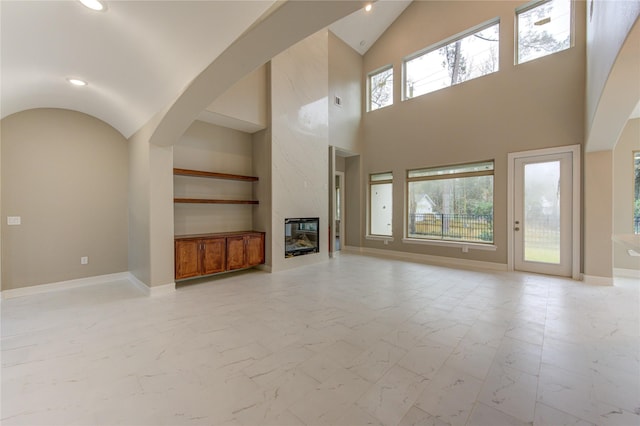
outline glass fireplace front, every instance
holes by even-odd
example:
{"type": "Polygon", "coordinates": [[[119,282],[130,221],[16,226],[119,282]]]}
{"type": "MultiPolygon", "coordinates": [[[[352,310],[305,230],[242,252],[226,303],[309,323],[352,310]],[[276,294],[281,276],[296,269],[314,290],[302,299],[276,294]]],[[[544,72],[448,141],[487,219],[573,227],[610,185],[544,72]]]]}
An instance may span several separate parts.
{"type": "Polygon", "coordinates": [[[285,258],[315,253],[319,253],[319,218],[287,218],[285,221],[285,258]]]}

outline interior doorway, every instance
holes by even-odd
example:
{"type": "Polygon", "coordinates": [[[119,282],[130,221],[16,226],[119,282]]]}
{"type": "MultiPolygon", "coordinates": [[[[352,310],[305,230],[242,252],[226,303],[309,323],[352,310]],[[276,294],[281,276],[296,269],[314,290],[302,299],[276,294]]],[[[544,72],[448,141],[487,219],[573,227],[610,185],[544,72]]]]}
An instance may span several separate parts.
{"type": "Polygon", "coordinates": [[[344,247],[345,223],[343,219],[343,215],[345,203],[345,173],[341,171],[335,171],[335,185],[334,192],[335,190],[334,219],[335,234],[334,245],[334,251],[339,252],[344,247]]]}
{"type": "Polygon", "coordinates": [[[361,173],[361,155],[331,146],[329,146],[329,184],[328,188],[329,208],[328,212],[329,216],[328,224],[329,238],[329,257],[337,256],[341,252],[361,245],[362,212],[363,200],[361,173]]]}
{"type": "Polygon", "coordinates": [[[509,154],[509,269],[514,270],[579,278],[580,225],[579,204],[579,146],[573,146],[509,154]]]}

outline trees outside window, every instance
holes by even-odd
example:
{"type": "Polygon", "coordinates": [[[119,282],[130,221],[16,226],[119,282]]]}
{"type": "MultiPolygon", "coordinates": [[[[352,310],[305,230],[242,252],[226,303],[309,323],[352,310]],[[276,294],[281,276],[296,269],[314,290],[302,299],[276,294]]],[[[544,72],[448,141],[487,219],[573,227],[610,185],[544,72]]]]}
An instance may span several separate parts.
{"type": "Polygon", "coordinates": [[[517,20],[517,63],[523,63],[557,52],[568,49],[571,45],[571,0],[547,0],[528,5],[521,9],[516,10],[517,20]]]}
{"type": "Polygon", "coordinates": [[[368,111],[372,111],[393,104],[393,66],[389,66],[381,70],[369,74],[368,82],[369,96],[369,100],[368,111]]]}
{"type": "Polygon", "coordinates": [[[492,21],[491,23],[480,28],[472,30],[452,40],[406,59],[404,63],[404,98],[408,99],[438,90],[498,71],[499,67],[499,21],[492,21]]]}
{"type": "Polygon", "coordinates": [[[408,171],[407,176],[408,205],[407,234],[409,238],[450,240],[487,243],[493,242],[493,161],[487,162],[413,170],[408,171]]]}

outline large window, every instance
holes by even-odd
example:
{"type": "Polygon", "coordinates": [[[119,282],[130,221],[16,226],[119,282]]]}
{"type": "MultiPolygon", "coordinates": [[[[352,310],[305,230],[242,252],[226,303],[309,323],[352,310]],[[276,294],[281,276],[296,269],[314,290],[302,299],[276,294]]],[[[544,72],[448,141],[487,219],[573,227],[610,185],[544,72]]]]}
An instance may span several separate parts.
{"type": "Polygon", "coordinates": [[[393,67],[390,65],[382,69],[371,73],[368,75],[368,111],[372,111],[393,104],[393,67]]]}
{"type": "Polygon", "coordinates": [[[634,234],[640,234],[640,152],[634,152],[634,177],[635,181],[634,188],[634,234]]]}
{"type": "Polygon", "coordinates": [[[557,52],[567,49],[571,46],[571,0],[545,0],[534,2],[516,10],[517,20],[517,64],[529,61],[557,52]]]}
{"type": "Polygon", "coordinates": [[[371,174],[369,181],[369,235],[376,236],[392,236],[392,181],[393,177],[391,172],[383,173],[371,174]]]}
{"type": "Polygon", "coordinates": [[[499,67],[499,21],[492,22],[472,30],[418,54],[406,59],[404,63],[404,98],[408,99],[498,71],[499,67]]]}
{"type": "Polygon", "coordinates": [[[493,243],[493,187],[494,161],[486,161],[477,163],[411,170],[407,171],[407,199],[408,203],[407,238],[446,240],[485,243],[493,243]]]}

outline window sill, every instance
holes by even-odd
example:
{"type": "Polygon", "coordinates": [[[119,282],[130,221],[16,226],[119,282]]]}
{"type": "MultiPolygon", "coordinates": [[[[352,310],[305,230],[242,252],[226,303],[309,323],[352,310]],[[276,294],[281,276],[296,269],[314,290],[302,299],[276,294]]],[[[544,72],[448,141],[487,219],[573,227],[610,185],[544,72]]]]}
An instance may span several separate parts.
{"type": "Polygon", "coordinates": [[[471,249],[474,250],[495,251],[497,250],[497,246],[493,244],[487,244],[467,242],[455,241],[437,240],[433,240],[410,238],[403,238],[402,242],[408,244],[428,245],[448,247],[455,248],[461,248],[465,252],[471,249]]]}
{"type": "Polygon", "coordinates": [[[394,237],[390,236],[372,235],[367,235],[366,234],[365,239],[370,240],[383,241],[392,242],[394,241],[394,237]]]}

